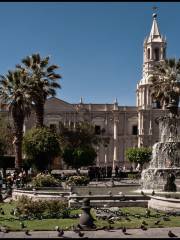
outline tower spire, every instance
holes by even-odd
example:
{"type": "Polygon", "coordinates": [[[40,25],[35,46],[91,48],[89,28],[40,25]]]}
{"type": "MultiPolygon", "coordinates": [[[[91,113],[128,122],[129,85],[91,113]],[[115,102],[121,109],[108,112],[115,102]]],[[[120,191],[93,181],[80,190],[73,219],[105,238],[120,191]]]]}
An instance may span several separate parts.
{"type": "MultiPolygon", "coordinates": [[[[157,20],[157,13],[154,12],[153,14],[152,13],[153,21],[151,30],[149,38],[150,36],[151,40],[152,38],[161,37],[157,22],[156,18],[157,20]]],[[[157,10],[157,7],[153,7],[153,9],[154,11],[157,10]]]]}

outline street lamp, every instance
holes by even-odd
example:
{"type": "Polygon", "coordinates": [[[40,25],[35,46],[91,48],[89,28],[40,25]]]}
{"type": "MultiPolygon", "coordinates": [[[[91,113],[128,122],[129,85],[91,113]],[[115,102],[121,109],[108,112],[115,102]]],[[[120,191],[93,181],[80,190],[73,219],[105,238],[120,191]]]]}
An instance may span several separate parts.
{"type": "Polygon", "coordinates": [[[104,155],[105,159],[104,157],[105,169],[105,175],[107,178],[107,150],[108,144],[104,144],[105,152],[105,157],[104,155]]]}
{"type": "Polygon", "coordinates": [[[96,149],[97,155],[96,160],[97,158],[97,166],[99,167],[100,166],[99,159],[99,146],[97,145],[96,149]]]}

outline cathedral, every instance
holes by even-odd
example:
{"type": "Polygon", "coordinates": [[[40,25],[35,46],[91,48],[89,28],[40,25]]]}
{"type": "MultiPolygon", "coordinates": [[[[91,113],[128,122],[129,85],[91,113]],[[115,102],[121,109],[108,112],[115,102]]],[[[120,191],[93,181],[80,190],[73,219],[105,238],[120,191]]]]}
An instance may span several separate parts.
{"type": "MultiPolygon", "coordinates": [[[[96,134],[103,138],[104,140],[96,149],[97,153],[96,164],[98,166],[111,166],[114,170],[115,166],[130,168],[130,164],[126,158],[125,152],[127,148],[134,147],[142,147],[140,146],[150,147],[159,139],[158,126],[155,119],[163,114],[165,110],[163,110],[158,102],[153,102],[151,98],[150,89],[150,79],[153,73],[154,66],[157,62],[162,61],[166,58],[166,40],[160,33],[157,21],[157,15],[153,13],[152,27],[149,36],[145,38],[143,46],[143,61],[142,78],[137,85],[136,94],[136,106],[120,106],[116,99],[114,103],[104,104],[97,104],[85,103],[81,97],[80,102],[75,104],[69,103],[55,97],[52,97],[47,100],[45,106],[45,115],[44,124],[57,130],[62,123],[66,126],[74,128],[77,122],[87,121],[94,126],[96,134]]],[[[54,159],[53,169],[62,169],[67,168],[61,159],[54,159]]],[[[33,114],[25,123],[25,130],[31,128],[34,124],[33,114]]]]}

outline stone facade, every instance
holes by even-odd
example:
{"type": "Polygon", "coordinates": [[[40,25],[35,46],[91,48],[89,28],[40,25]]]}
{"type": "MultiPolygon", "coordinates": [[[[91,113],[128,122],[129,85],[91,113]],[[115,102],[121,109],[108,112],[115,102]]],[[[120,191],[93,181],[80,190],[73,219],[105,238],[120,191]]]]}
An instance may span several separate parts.
{"type": "MultiPolygon", "coordinates": [[[[164,111],[159,104],[152,102],[149,88],[150,84],[150,78],[153,73],[153,68],[156,63],[165,59],[166,55],[166,39],[161,36],[157,23],[156,14],[153,14],[153,19],[152,28],[149,37],[144,40],[144,54],[142,78],[137,85],[137,91],[136,106],[119,106],[117,100],[111,104],[88,104],[83,102],[82,97],[79,103],[73,104],[64,101],[54,97],[48,99],[45,105],[45,124],[52,127],[56,127],[58,132],[59,123],[62,123],[67,126],[75,126],[76,122],[82,121],[86,121],[94,125],[96,130],[104,137],[109,137],[110,141],[106,148],[103,144],[97,148],[97,166],[112,166],[114,170],[115,165],[130,167],[130,165],[125,156],[125,150],[130,147],[151,146],[158,140],[158,126],[154,120],[165,112],[164,111]]],[[[34,117],[32,114],[31,118],[26,121],[25,125],[25,129],[31,128],[34,124],[34,117]]],[[[56,159],[54,163],[54,168],[65,168],[63,162],[56,159]]]]}

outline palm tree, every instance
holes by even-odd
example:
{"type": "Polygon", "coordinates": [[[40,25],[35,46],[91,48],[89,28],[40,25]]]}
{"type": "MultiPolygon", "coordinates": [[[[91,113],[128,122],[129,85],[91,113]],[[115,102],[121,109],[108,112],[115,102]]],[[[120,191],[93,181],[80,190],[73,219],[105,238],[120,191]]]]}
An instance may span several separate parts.
{"type": "Polygon", "coordinates": [[[173,59],[166,59],[155,66],[154,73],[151,79],[152,84],[150,88],[151,92],[152,98],[159,101],[163,107],[164,108],[171,109],[171,111],[173,106],[174,106],[175,114],[177,114],[178,105],[179,101],[180,89],[180,58],[179,60],[173,59]]]}
{"type": "Polygon", "coordinates": [[[32,102],[34,103],[34,109],[36,116],[36,127],[42,127],[44,126],[43,121],[44,123],[44,105],[46,100],[48,96],[55,96],[56,94],[56,89],[61,87],[57,80],[61,78],[60,74],[55,73],[55,70],[59,68],[57,65],[49,65],[49,57],[42,58],[38,52],[37,54],[33,54],[30,56],[28,56],[22,60],[23,66],[22,65],[18,65],[16,66],[17,68],[25,70],[26,72],[29,76],[29,83],[30,85],[29,92],[32,98],[32,102]]]}
{"type": "Polygon", "coordinates": [[[0,75],[0,99],[3,103],[7,105],[9,112],[12,116],[13,120],[13,129],[14,139],[13,143],[15,148],[15,168],[20,169],[22,164],[22,146],[23,132],[23,128],[25,117],[29,115],[30,114],[30,110],[31,104],[30,96],[27,91],[28,87],[27,86],[27,76],[25,72],[21,70],[17,70],[13,71],[9,71],[6,75],[0,75]]]}

